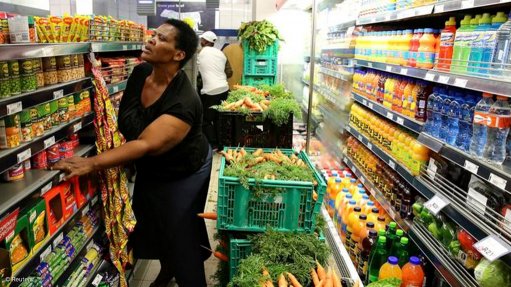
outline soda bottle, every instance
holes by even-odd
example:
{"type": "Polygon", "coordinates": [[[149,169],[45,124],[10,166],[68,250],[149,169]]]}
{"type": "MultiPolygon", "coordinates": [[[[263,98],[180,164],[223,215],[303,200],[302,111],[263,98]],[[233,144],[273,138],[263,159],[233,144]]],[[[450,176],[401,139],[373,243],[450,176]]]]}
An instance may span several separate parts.
{"type": "Polygon", "coordinates": [[[411,67],[417,67],[418,52],[420,45],[420,39],[425,31],[422,29],[416,29],[415,31],[414,29],[414,34],[410,42],[411,43],[409,52],[409,56],[408,60],[407,65],[411,67]]]}
{"type": "Polygon", "coordinates": [[[455,145],[462,150],[468,152],[470,146],[470,142],[472,138],[472,132],[473,112],[476,104],[475,100],[475,96],[473,94],[469,94],[468,98],[465,100],[461,106],[461,117],[459,123],[459,130],[458,135],[456,139],[455,145]]]}
{"type": "MultiPolygon", "coordinates": [[[[422,287],[424,283],[424,279],[425,275],[421,265],[421,262],[419,258],[415,256],[412,256],[407,264],[404,265],[402,269],[402,282],[401,287],[422,287]]],[[[441,286],[439,285],[433,285],[436,286],[441,286]]]]}
{"type": "Polygon", "coordinates": [[[409,244],[409,239],[406,237],[401,237],[400,239],[399,246],[396,252],[397,252],[396,258],[397,256],[399,260],[399,262],[398,263],[400,267],[402,267],[407,263],[409,256],[408,246],[409,244]]]}
{"type": "Polygon", "coordinates": [[[493,54],[492,59],[492,75],[496,78],[503,78],[507,79],[511,78],[511,12],[508,21],[502,25],[500,27],[496,33],[496,47],[493,54]]]}
{"type": "Polygon", "coordinates": [[[498,12],[496,16],[492,18],[491,27],[490,29],[486,31],[485,35],[485,39],[483,43],[483,47],[481,61],[479,70],[479,74],[486,76],[490,74],[490,63],[497,43],[496,40],[496,36],[498,29],[500,29],[501,25],[507,21],[507,17],[504,12],[498,12]]]}
{"type": "Polygon", "coordinates": [[[433,68],[435,61],[435,47],[436,39],[433,33],[433,29],[425,28],[422,36],[419,41],[420,45],[418,49],[418,56],[416,65],[418,68],[429,69],[433,68]]]}
{"type": "Polygon", "coordinates": [[[387,245],[388,251],[391,248],[393,243],[396,238],[397,224],[396,222],[390,222],[387,231],[386,230],[387,245]]]}
{"type": "Polygon", "coordinates": [[[482,17],[479,21],[479,25],[475,28],[473,34],[477,36],[472,43],[468,67],[468,72],[472,74],[478,74],[480,65],[481,64],[484,47],[486,32],[492,29],[491,21],[491,17],[489,13],[484,13],[482,17]]]}
{"type": "Polygon", "coordinates": [[[486,117],[492,121],[487,120],[487,140],[483,154],[483,158],[491,163],[501,165],[506,158],[506,141],[508,136],[511,123],[511,107],[510,107],[506,96],[497,96],[497,100],[490,108],[488,117],[486,117]]]}
{"type": "Polygon", "coordinates": [[[426,123],[424,124],[423,131],[428,134],[432,135],[433,129],[435,125],[434,121],[435,119],[434,112],[434,108],[436,105],[436,95],[438,92],[438,88],[434,87],[431,94],[427,97],[426,112],[426,123]]]}
{"type": "Polygon", "coordinates": [[[460,28],[456,31],[453,48],[452,63],[451,61],[450,70],[452,72],[459,72],[462,70],[463,62],[461,62],[462,58],[462,52],[464,47],[468,45],[467,37],[470,32],[470,27],[471,15],[465,15],[464,19],[460,21],[460,28]]]}
{"type": "Polygon", "coordinates": [[[368,236],[362,240],[360,256],[358,262],[357,270],[361,280],[365,282],[368,271],[368,263],[371,251],[377,240],[378,233],[374,230],[370,230],[369,229],[368,236]]]}
{"type": "Polygon", "coordinates": [[[483,93],[483,97],[477,104],[474,111],[473,132],[469,150],[472,155],[482,158],[484,149],[487,139],[487,126],[486,124],[489,111],[494,102],[492,98],[492,94],[487,93],[483,93]]]}
{"type": "Polygon", "coordinates": [[[453,55],[453,51],[456,32],[456,17],[450,17],[449,20],[445,22],[445,27],[441,33],[439,53],[437,61],[437,69],[443,71],[450,71],[451,60],[453,55]]]}
{"type": "Polygon", "coordinates": [[[402,276],[402,272],[398,264],[398,258],[394,256],[389,256],[387,262],[380,267],[379,273],[378,280],[382,280],[390,278],[396,278],[401,280],[402,276]]]}
{"type": "Polygon", "coordinates": [[[379,276],[380,268],[386,261],[388,256],[387,239],[383,236],[379,236],[376,244],[374,248],[372,248],[369,256],[368,265],[368,275],[366,279],[366,284],[372,283],[377,281],[379,276]]]}
{"type": "Polygon", "coordinates": [[[459,130],[459,122],[461,118],[461,107],[463,103],[463,95],[459,90],[454,92],[455,95],[453,99],[450,104],[448,112],[448,117],[450,117],[450,121],[448,123],[448,130],[445,141],[449,144],[454,146],[459,130]]]}
{"type": "Polygon", "coordinates": [[[393,256],[397,256],[397,253],[400,248],[400,241],[401,239],[404,235],[404,231],[400,229],[397,229],[395,234],[395,238],[391,246],[389,255],[393,256]]]}

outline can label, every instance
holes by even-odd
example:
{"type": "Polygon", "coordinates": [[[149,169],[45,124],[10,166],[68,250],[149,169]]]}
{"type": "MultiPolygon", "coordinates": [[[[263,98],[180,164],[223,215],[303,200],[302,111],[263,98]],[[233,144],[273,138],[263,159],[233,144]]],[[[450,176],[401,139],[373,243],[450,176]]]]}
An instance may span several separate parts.
{"type": "Polygon", "coordinates": [[[55,144],[47,149],[47,159],[49,164],[53,164],[57,163],[60,159],[60,155],[59,144],[55,144]]]}
{"type": "Polygon", "coordinates": [[[14,181],[18,180],[23,179],[24,175],[24,169],[23,164],[17,164],[4,173],[4,179],[7,181],[14,181]]]}
{"type": "Polygon", "coordinates": [[[29,60],[22,60],[20,61],[21,69],[21,74],[24,75],[32,74],[33,72],[33,60],[31,59],[29,60]]]}
{"type": "Polygon", "coordinates": [[[47,158],[47,154],[46,150],[43,150],[43,151],[35,155],[32,159],[32,164],[34,169],[46,169],[48,166],[47,158]]]}

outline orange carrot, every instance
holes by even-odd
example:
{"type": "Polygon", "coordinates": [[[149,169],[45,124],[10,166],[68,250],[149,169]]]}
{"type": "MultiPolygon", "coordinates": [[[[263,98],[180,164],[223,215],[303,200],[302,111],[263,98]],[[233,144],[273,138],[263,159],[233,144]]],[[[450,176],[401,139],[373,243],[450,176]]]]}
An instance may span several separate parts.
{"type": "Polygon", "coordinates": [[[303,287],[298,281],[294,275],[288,272],[286,272],[287,275],[289,280],[293,286],[294,287],[303,287]]]}
{"type": "Polygon", "coordinates": [[[284,275],[281,272],[280,276],[279,274],[278,287],[288,287],[288,283],[284,275]]]}
{"type": "Polygon", "coordinates": [[[326,273],[326,278],[324,283],[324,287],[333,287],[332,273],[332,269],[330,268],[329,267],[327,274],[326,273]]]}
{"type": "Polygon", "coordinates": [[[217,213],[215,212],[206,212],[204,213],[198,213],[197,215],[202,218],[207,219],[213,220],[217,220],[217,213]]]}
{"type": "Polygon", "coordinates": [[[313,190],[313,200],[316,201],[318,200],[318,195],[315,190],[314,192],[313,190]]]}
{"type": "Polygon", "coordinates": [[[318,277],[321,281],[322,280],[326,278],[326,274],[325,270],[318,261],[316,261],[317,265],[317,271],[318,277]]]}
{"type": "Polygon", "coordinates": [[[333,287],[342,287],[342,283],[341,283],[340,279],[335,271],[331,272],[333,273],[333,287]]]}
{"type": "Polygon", "coordinates": [[[315,287],[319,286],[320,282],[317,274],[315,270],[313,269],[315,268],[311,268],[311,275],[313,283],[315,287]]]}
{"type": "Polygon", "coordinates": [[[269,278],[263,283],[261,283],[261,286],[266,287],[274,287],[274,286],[269,273],[267,269],[265,268],[263,268],[263,272],[262,272],[264,277],[269,278]]]}
{"type": "Polygon", "coordinates": [[[222,261],[226,262],[230,261],[229,260],[228,256],[218,251],[213,251],[209,248],[206,247],[202,245],[199,245],[203,248],[211,252],[217,258],[222,261]]]}

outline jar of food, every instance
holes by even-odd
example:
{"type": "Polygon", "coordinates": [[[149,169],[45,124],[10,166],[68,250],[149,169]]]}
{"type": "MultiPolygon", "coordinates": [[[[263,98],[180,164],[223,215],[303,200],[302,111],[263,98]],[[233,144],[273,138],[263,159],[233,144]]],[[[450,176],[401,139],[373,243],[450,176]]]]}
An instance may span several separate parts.
{"type": "Polygon", "coordinates": [[[30,114],[32,121],[32,132],[33,138],[39,137],[43,135],[44,133],[44,124],[42,120],[42,119],[39,118],[38,111],[37,107],[32,107],[34,108],[30,108],[30,114]]]}
{"type": "Polygon", "coordinates": [[[58,110],[58,100],[56,100],[51,102],[50,103],[50,116],[52,124],[53,127],[57,126],[60,124],[58,110]]]}
{"type": "Polygon", "coordinates": [[[14,115],[6,116],[0,120],[0,148],[5,149],[18,147],[21,142],[21,132],[20,117],[19,113],[14,115]]]}
{"type": "Polygon", "coordinates": [[[31,59],[24,59],[19,61],[20,73],[20,75],[26,75],[31,74],[34,72],[33,67],[33,60],[31,59]]]}
{"type": "Polygon", "coordinates": [[[57,64],[56,59],[55,57],[46,57],[48,58],[43,58],[43,65],[44,79],[45,85],[50,85],[57,84],[58,82],[57,64]]]}
{"type": "Polygon", "coordinates": [[[78,78],[84,78],[85,76],[85,69],[84,60],[84,56],[83,54],[80,54],[76,56],[78,56],[79,70],[78,68],[79,73],[78,74],[78,78]]]}
{"type": "Polygon", "coordinates": [[[33,156],[32,159],[32,167],[35,169],[45,169],[48,167],[47,154],[46,150],[44,150],[39,153],[33,156]]]}
{"type": "Polygon", "coordinates": [[[81,99],[82,103],[83,113],[84,114],[91,112],[92,108],[92,103],[91,103],[89,90],[81,92],[81,99]]]}
{"type": "Polygon", "coordinates": [[[3,178],[5,181],[10,182],[20,180],[24,178],[24,168],[22,163],[18,164],[17,164],[4,173],[3,178]]]}
{"type": "Polygon", "coordinates": [[[9,72],[9,63],[6,61],[0,61],[0,79],[8,79],[10,75],[9,72]]]}
{"type": "Polygon", "coordinates": [[[44,79],[44,75],[42,65],[42,58],[37,58],[33,59],[33,69],[36,75],[37,87],[39,88],[44,86],[45,84],[44,79]]]}
{"type": "Polygon", "coordinates": [[[21,130],[21,142],[28,142],[32,140],[33,139],[32,120],[31,116],[30,111],[28,108],[27,110],[23,110],[20,114],[21,130]]]}
{"type": "Polygon", "coordinates": [[[68,104],[67,98],[62,98],[58,100],[58,108],[59,122],[62,123],[66,123],[69,121],[68,104]]]}
{"type": "Polygon", "coordinates": [[[47,131],[51,129],[52,127],[52,123],[50,115],[50,103],[48,102],[46,103],[40,104],[38,107],[38,115],[42,120],[43,126],[45,131],[47,131]]]}
{"type": "Polygon", "coordinates": [[[77,117],[76,111],[76,107],[74,103],[74,95],[73,97],[72,95],[67,97],[68,105],[68,110],[69,120],[71,120],[77,117]]]}
{"type": "Polygon", "coordinates": [[[66,69],[72,68],[72,56],[70,55],[66,55],[64,56],[59,56],[56,58],[57,66],[57,70],[66,69]]]}

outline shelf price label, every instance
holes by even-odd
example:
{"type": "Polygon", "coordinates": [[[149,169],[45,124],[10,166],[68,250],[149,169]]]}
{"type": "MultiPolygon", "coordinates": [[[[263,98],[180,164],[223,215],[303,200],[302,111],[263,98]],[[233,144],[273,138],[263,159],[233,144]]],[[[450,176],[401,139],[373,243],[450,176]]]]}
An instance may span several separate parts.
{"type": "Polygon", "coordinates": [[[482,215],[484,215],[486,209],[486,205],[488,200],[488,198],[474,189],[473,188],[469,188],[467,195],[467,203],[473,207],[474,207],[475,211],[482,215]]]}
{"type": "Polygon", "coordinates": [[[352,166],[351,168],[354,174],[355,173],[356,174],[357,173],[357,169],[354,167],[356,166],[352,166]]]}
{"type": "Polygon", "coordinates": [[[82,124],[83,123],[80,122],[76,123],[73,127],[73,133],[75,133],[80,130],[82,129],[82,124]]]}
{"type": "Polygon", "coordinates": [[[493,235],[491,235],[483,239],[473,245],[476,250],[480,252],[486,259],[492,262],[505,255],[511,252],[509,246],[493,235]]]}
{"type": "Polygon", "coordinates": [[[507,180],[504,179],[492,173],[490,173],[489,180],[489,182],[502,189],[505,190],[505,188],[507,184],[507,180]]]}
{"type": "Polygon", "coordinates": [[[47,183],[44,187],[41,188],[41,196],[45,194],[47,192],[52,188],[52,182],[47,183]]]}
{"type": "Polygon", "coordinates": [[[367,64],[369,68],[373,68],[373,63],[369,62],[367,63],[369,64],[367,64]]]}
{"type": "Polygon", "coordinates": [[[403,75],[407,75],[408,71],[408,69],[406,68],[401,68],[400,73],[403,75]]]}
{"type": "Polygon", "coordinates": [[[467,160],[465,160],[464,164],[464,168],[472,173],[477,174],[479,167],[479,166],[467,160]]]}
{"type": "Polygon", "coordinates": [[[124,51],[128,50],[128,45],[122,45],[122,50],[124,51]]]}
{"type": "Polygon", "coordinates": [[[444,11],[444,5],[436,5],[435,8],[435,13],[443,13],[444,11]]]}
{"type": "Polygon", "coordinates": [[[46,149],[55,144],[55,136],[51,136],[51,137],[44,140],[44,149],[46,149]]]}
{"type": "Polygon", "coordinates": [[[387,64],[386,69],[387,72],[392,72],[392,66],[388,66],[387,64]]]}
{"type": "Polygon", "coordinates": [[[443,84],[447,84],[449,82],[450,78],[448,76],[440,75],[438,79],[438,82],[443,84]]]}
{"type": "Polygon", "coordinates": [[[387,118],[391,120],[393,120],[393,113],[389,112],[387,112],[386,115],[387,118]]]}
{"type": "Polygon", "coordinates": [[[348,164],[348,160],[345,156],[343,159],[343,162],[346,164],[348,164]]]}
{"type": "Polygon", "coordinates": [[[464,0],[466,1],[462,1],[461,4],[462,9],[466,9],[474,7],[474,0],[464,0]]]}
{"type": "Polygon", "coordinates": [[[368,103],[367,100],[363,99],[362,101],[363,105],[367,106],[368,103]]]}
{"type": "Polygon", "coordinates": [[[363,140],[362,136],[361,135],[357,135],[359,136],[357,137],[360,142],[364,141],[363,140]]]}
{"type": "Polygon", "coordinates": [[[101,282],[103,278],[103,276],[99,274],[97,274],[91,284],[94,286],[98,286],[101,282]]]}
{"type": "Polygon", "coordinates": [[[368,142],[367,147],[372,151],[373,148],[372,143],[368,142]]]}
{"type": "Polygon", "coordinates": [[[85,216],[86,216],[86,215],[89,211],[90,210],[90,206],[88,205],[86,205],[83,209],[81,213],[82,213],[82,217],[85,216]]]}
{"type": "Polygon", "coordinates": [[[459,87],[464,88],[466,87],[468,81],[467,79],[455,78],[454,85],[459,87]]]}
{"type": "Polygon", "coordinates": [[[428,72],[427,72],[425,76],[425,80],[430,81],[434,81],[436,75],[434,73],[428,72]]]}
{"type": "Polygon", "coordinates": [[[450,203],[446,200],[437,195],[435,195],[428,201],[424,204],[425,207],[432,212],[433,215],[437,215],[443,208],[449,204],[450,203]]]}
{"type": "Polygon", "coordinates": [[[363,183],[361,184],[365,184],[365,178],[364,177],[360,177],[360,181],[363,183]]]}
{"type": "Polygon", "coordinates": [[[369,102],[368,105],[369,108],[372,109],[373,109],[373,103],[369,102]]]}
{"type": "Polygon", "coordinates": [[[404,119],[400,117],[397,116],[396,118],[396,122],[401,125],[404,125],[404,119]]]}
{"type": "Polygon", "coordinates": [[[17,154],[17,159],[18,163],[20,163],[24,161],[29,159],[31,156],[31,150],[30,148],[22,152],[17,154]]]}
{"type": "Polygon", "coordinates": [[[53,241],[52,245],[54,249],[58,246],[59,243],[63,240],[64,236],[63,232],[61,232],[53,241]]]}
{"type": "Polygon", "coordinates": [[[393,169],[395,170],[396,169],[396,165],[395,162],[390,159],[388,161],[389,166],[393,169]]]}
{"type": "Polygon", "coordinates": [[[55,99],[59,99],[64,97],[64,93],[63,89],[58,90],[53,92],[54,98],[55,99]]]}
{"type": "Polygon", "coordinates": [[[18,102],[10,104],[6,106],[7,110],[7,115],[11,115],[22,111],[22,103],[23,102],[19,101],[18,102]]]}
{"type": "Polygon", "coordinates": [[[119,87],[120,86],[116,85],[112,88],[113,92],[113,93],[117,93],[119,91],[119,87]]]}

